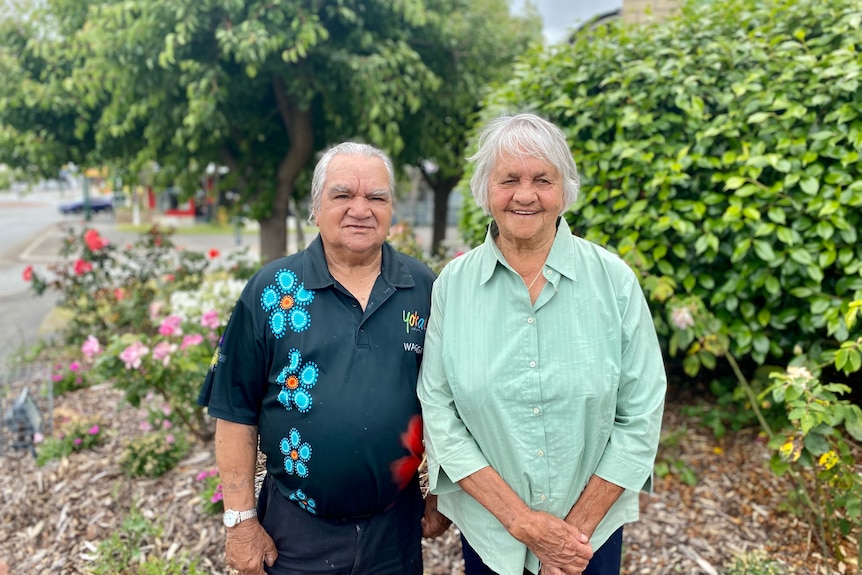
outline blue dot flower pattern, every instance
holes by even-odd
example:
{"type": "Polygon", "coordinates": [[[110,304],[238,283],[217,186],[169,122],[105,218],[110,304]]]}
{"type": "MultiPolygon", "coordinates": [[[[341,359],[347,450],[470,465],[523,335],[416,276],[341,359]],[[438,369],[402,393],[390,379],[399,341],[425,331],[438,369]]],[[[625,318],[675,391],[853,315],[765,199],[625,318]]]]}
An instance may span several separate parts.
{"type": "Polygon", "coordinates": [[[268,323],[272,332],[276,338],[281,338],[289,329],[297,333],[304,331],[310,326],[311,317],[307,307],[314,299],[314,291],[305,289],[293,271],[285,269],[280,269],[275,274],[274,283],[267,286],[261,294],[260,303],[263,310],[270,315],[268,323]]]}
{"type": "Polygon", "coordinates": [[[284,462],[284,467],[286,472],[291,475],[296,475],[302,478],[308,477],[309,471],[307,464],[311,457],[312,449],[310,445],[306,442],[302,442],[301,436],[299,432],[296,428],[292,428],[287,437],[282,438],[280,445],[281,452],[285,455],[284,462]]]}
{"type": "Polygon", "coordinates": [[[288,364],[281,371],[276,381],[284,387],[278,394],[278,400],[288,411],[295,407],[302,413],[306,413],[312,408],[312,397],[309,390],[318,382],[319,369],[314,362],[308,362],[303,366],[301,355],[297,349],[293,348],[289,352],[288,364]]]}
{"type": "Polygon", "coordinates": [[[294,501],[303,509],[312,514],[317,514],[315,499],[309,497],[300,489],[298,489],[288,497],[294,501]]]}

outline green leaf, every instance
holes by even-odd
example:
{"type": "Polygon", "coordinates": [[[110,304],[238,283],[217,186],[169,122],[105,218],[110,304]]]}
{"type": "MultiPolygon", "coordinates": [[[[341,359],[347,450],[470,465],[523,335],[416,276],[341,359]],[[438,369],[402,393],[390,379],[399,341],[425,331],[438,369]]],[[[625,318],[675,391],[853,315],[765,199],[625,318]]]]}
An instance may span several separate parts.
{"type": "Polygon", "coordinates": [[[760,240],[755,240],[753,244],[755,252],[761,260],[770,263],[776,259],[775,254],[770,244],[764,241],[760,240]]]}
{"type": "Polygon", "coordinates": [[[818,180],[814,178],[805,178],[800,182],[800,186],[803,192],[807,194],[812,196],[817,195],[820,188],[820,184],[818,180]]]}

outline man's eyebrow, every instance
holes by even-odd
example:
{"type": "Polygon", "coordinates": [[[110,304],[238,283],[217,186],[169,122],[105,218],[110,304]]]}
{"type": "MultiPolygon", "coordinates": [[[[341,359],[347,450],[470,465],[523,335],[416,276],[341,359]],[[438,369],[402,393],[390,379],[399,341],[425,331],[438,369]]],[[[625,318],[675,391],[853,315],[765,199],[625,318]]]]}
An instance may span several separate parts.
{"type": "Polygon", "coordinates": [[[351,193],[352,189],[348,186],[340,184],[334,184],[325,190],[330,194],[345,193],[351,193]]]}
{"type": "Polygon", "coordinates": [[[390,191],[387,189],[375,189],[377,190],[373,190],[369,191],[367,195],[370,196],[376,197],[383,196],[387,196],[387,197],[391,195],[390,191]]]}

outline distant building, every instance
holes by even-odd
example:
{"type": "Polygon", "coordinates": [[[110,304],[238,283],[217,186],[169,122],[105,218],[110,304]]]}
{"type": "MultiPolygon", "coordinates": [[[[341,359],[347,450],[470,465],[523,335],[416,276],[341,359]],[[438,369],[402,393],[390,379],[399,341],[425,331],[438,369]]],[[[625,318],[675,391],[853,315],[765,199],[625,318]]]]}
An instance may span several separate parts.
{"type": "Polygon", "coordinates": [[[667,17],[682,5],[682,0],[623,0],[622,9],[622,18],[624,22],[632,24],[646,23],[650,21],[661,20],[667,17]]]}

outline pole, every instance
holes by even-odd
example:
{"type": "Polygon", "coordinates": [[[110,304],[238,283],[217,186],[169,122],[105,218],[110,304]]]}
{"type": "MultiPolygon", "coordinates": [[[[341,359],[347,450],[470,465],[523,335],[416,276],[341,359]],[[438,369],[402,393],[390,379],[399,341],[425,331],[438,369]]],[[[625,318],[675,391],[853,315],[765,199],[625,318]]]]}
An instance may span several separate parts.
{"type": "Polygon", "coordinates": [[[85,174],[83,185],[83,203],[84,221],[89,222],[91,221],[91,211],[89,191],[89,177],[85,174]]]}

